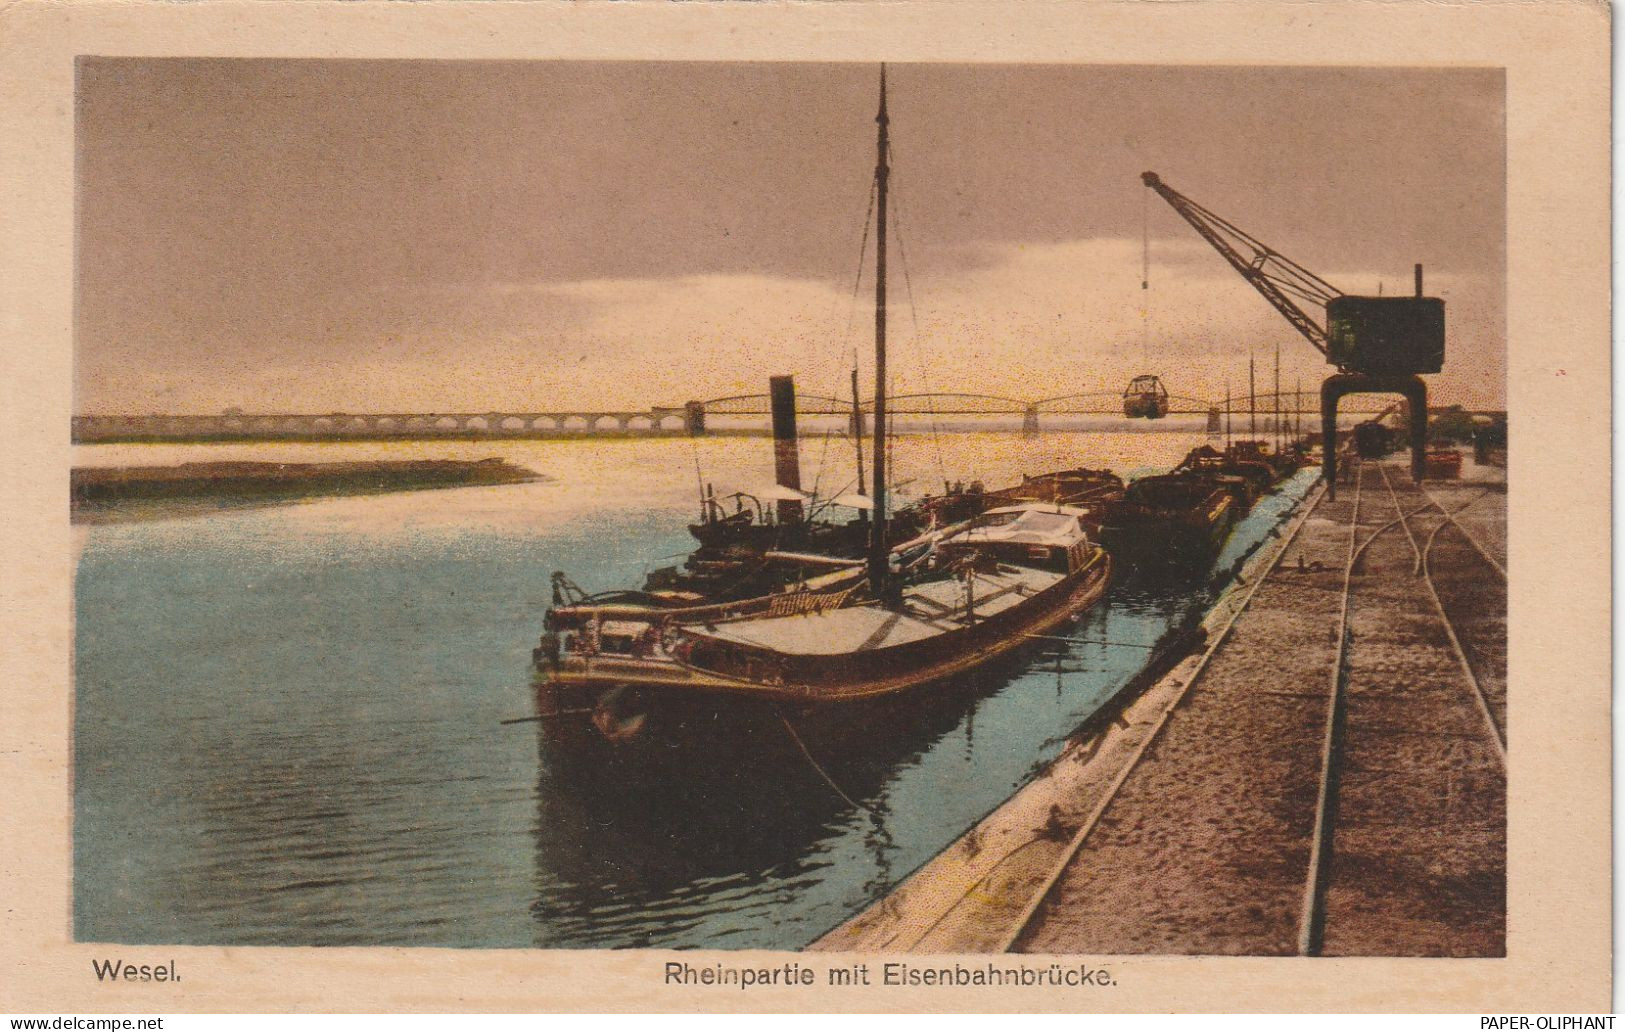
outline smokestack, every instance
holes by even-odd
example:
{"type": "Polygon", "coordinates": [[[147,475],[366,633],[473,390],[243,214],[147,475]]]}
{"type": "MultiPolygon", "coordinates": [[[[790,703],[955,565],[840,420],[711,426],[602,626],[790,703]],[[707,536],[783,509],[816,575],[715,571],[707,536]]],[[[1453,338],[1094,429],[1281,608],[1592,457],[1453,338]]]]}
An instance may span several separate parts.
{"type": "MultiPolygon", "coordinates": [[[[795,393],[793,376],[783,375],[770,377],[770,389],[776,480],[779,485],[797,490],[801,489],[797,440],[795,393]]],[[[781,523],[798,522],[803,518],[803,506],[800,500],[778,500],[777,505],[778,518],[781,523]]]]}
{"type": "Polygon", "coordinates": [[[1415,296],[1419,299],[1423,297],[1423,267],[1421,263],[1415,264],[1415,296]]]}

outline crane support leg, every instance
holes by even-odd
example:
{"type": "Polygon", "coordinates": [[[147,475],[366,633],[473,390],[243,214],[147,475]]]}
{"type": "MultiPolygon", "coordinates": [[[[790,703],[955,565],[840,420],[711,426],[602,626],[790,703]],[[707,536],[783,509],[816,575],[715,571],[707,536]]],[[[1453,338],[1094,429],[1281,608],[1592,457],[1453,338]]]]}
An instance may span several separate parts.
{"type": "Polygon", "coordinates": [[[1417,375],[1399,375],[1381,376],[1353,373],[1332,375],[1323,382],[1321,393],[1322,435],[1324,460],[1323,473],[1329,497],[1335,499],[1337,479],[1336,420],[1339,400],[1347,394],[1368,393],[1398,394],[1404,397],[1407,407],[1412,479],[1420,483],[1425,473],[1428,404],[1426,383],[1417,375]]]}
{"type": "Polygon", "coordinates": [[[1419,483],[1424,479],[1426,468],[1428,429],[1428,401],[1426,384],[1418,377],[1412,377],[1414,384],[1412,389],[1406,393],[1411,455],[1411,468],[1413,482],[1419,483]]]}

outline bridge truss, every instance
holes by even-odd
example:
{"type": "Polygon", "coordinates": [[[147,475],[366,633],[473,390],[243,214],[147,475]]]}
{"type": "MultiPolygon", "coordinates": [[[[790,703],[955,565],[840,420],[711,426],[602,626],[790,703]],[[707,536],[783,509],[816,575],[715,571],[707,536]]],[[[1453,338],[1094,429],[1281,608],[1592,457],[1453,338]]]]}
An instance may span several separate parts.
{"type": "MultiPolygon", "coordinates": [[[[1031,413],[1063,415],[1123,415],[1121,390],[1091,390],[1035,399],[1025,399],[989,394],[958,392],[915,393],[887,397],[888,412],[897,415],[924,416],[972,415],[977,416],[1025,416],[1031,413]]],[[[1250,399],[1245,395],[1205,399],[1190,396],[1170,395],[1170,415],[1209,415],[1214,412],[1248,413],[1250,399]]],[[[770,395],[764,393],[728,396],[695,403],[709,415],[722,416],[771,415],[770,395]]],[[[1305,390],[1254,394],[1251,409],[1260,414],[1274,411],[1277,397],[1283,413],[1318,411],[1319,393],[1305,390]]],[[[797,414],[812,415],[851,416],[853,401],[814,394],[796,394],[797,414]]],[[[1388,408],[1375,399],[1360,408],[1345,408],[1344,411],[1378,413],[1388,408]]],[[[861,411],[873,412],[873,398],[861,400],[861,411]]],[[[669,411],[680,411],[683,406],[668,406],[669,411]]]]}

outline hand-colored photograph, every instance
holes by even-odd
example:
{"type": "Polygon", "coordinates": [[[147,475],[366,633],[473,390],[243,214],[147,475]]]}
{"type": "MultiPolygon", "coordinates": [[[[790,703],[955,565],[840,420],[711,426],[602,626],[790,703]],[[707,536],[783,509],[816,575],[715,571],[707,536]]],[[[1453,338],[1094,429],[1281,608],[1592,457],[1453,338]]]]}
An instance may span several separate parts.
{"type": "Polygon", "coordinates": [[[1507,955],[1507,95],[1500,68],[79,57],[74,100],[72,935],[79,942],[153,945],[758,949],[877,953],[1497,957],[1507,955]]]}

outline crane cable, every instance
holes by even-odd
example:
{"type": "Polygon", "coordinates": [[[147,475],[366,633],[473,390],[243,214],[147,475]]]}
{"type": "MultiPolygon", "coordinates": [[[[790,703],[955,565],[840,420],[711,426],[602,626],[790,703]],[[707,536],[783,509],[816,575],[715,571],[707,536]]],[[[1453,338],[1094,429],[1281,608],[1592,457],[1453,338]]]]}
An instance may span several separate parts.
{"type": "Polygon", "coordinates": [[[1142,192],[1142,299],[1141,303],[1142,329],[1142,364],[1149,366],[1149,206],[1149,190],[1142,192]]]}

